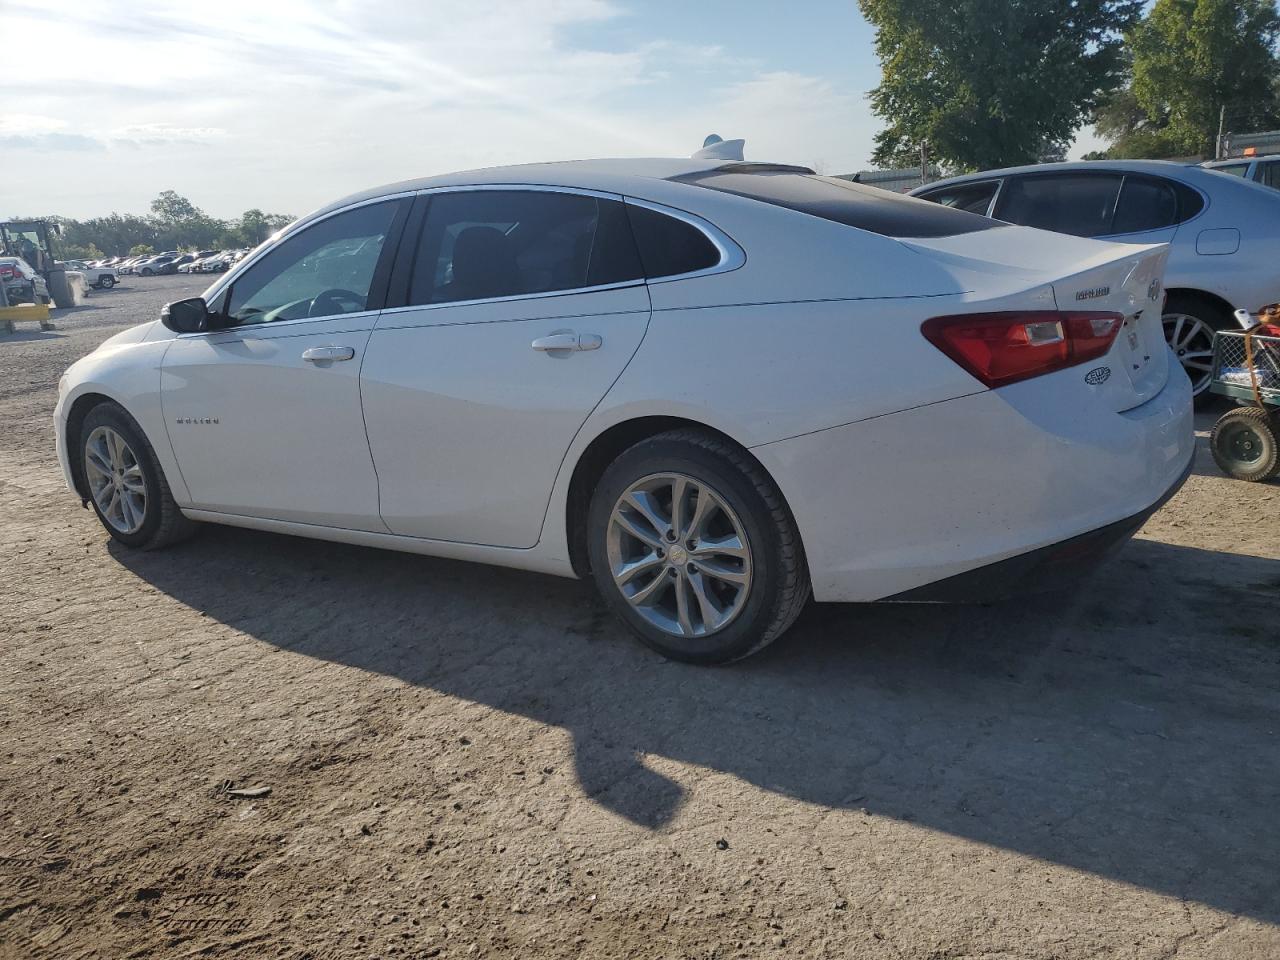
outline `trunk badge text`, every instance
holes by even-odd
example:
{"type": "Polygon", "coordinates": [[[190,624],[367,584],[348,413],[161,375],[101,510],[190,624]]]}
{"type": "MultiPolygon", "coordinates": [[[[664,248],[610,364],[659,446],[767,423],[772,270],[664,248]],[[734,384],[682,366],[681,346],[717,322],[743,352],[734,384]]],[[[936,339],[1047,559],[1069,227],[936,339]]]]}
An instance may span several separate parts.
{"type": "Polygon", "coordinates": [[[1085,377],[1085,383],[1092,385],[1100,385],[1108,380],[1111,375],[1111,367],[1101,366],[1093,369],[1088,372],[1085,377]]]}
{"type": "Polygon", "coordinates": [[[1095,299],[1108,296],[1112,290],[1109,286],[1103,286],[1090,289],[1076,291],[1075,296],[1076,301],[1082,301],[1091,299],[1095,299]]]}
{"type": "Polygon", "coordinates": [[[199,417],[188,417],[184,418],[180,417],[175,419],[175,423],[181,425],[219,425],[219,418],[199,417]]]}

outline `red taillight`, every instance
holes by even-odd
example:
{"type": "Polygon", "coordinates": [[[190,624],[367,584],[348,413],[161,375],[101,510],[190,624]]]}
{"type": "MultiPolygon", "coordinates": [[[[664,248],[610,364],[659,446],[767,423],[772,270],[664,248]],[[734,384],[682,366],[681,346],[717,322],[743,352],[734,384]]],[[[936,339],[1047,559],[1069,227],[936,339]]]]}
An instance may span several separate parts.
{"type": "Polygon", "coordinates": [[[1101,357],[1109,350],[1123,323],[1122,315],[1110,312],[1020,311],[937,317],[928,320],[921,326],[924,336],[950,358],[991,389],[1101,357]]]}

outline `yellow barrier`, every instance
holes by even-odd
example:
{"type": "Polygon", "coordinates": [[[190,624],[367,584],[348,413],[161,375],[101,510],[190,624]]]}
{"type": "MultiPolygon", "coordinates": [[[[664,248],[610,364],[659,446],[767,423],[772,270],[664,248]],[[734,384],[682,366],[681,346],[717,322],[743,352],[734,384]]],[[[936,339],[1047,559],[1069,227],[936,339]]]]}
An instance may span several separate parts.
{"type": "Polygon", "coordinates": [[[8,307],[0,307],[0,328],[9,333],[15,332],[15,324],[22,321],[37,322],[42,330],[54,329],[54,325],[50,320],[49,306],[42,304],[35,305],[23,305],[8,307]]]}

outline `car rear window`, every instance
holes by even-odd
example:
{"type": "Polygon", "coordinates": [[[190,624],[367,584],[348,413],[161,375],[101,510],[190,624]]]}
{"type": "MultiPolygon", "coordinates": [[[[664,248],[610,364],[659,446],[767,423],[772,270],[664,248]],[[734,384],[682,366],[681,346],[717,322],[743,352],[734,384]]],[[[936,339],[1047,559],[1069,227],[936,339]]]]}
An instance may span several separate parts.
{"type": "Polygon", "coordinates": [[[765,202],[881,235],[899,238],[939,237],[969,233],[996,227],[1000,224],[978,215],[840,179],[819,176],[800,168],[732,165],[711,170],[677,176],[673,180],[765,202]]]}

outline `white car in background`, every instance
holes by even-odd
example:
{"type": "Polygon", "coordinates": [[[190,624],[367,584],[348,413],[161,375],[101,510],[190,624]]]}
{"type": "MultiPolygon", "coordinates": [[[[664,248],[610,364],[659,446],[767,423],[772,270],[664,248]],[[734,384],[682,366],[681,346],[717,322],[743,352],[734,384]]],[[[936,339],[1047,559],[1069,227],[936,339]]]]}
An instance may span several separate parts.
{"type": "Polygon", "coordinates": [[[1134,243],[1168,242],[1170,251],[1165,280],[1168,296],[1163,319],[1167,339],[1191,378],[1196,396],[1208,398],[1214,331],[1237,326],[1233,312],[1242,308],[1252,313],[1280,299],[1280,191],[1199,166],[1162,161],[1136,160],[1054,163],[983,172],[944,180],[916,189],[911,195],[1008,222],[1087,237],[1134,243]]]}
{"type": "Polygon", "coordinates": [[[1023,228],[787,167],[699,159],[569,162],[493,169],[401,183],[349,197],[296,222],[195,298],[169,304],[163,315],[111,338],[62,377],[56,413],[57,450],[69,484],[119,542],[146,550],[171,543],[204,521],[591,578],[607,602],[643,641],[668,656],[706,664],[746,657],[784,632],[808,601],[943,600],[1024,591],[1037,575],[1076,589],[1075,567],[1131,533],[1188,475],[1194,450],[1190,383],[1163,342],[1160,317],[1167,246],[1105,243],[1023,228]]]}
{"type": "Polygon", "coordinates": [[[84,275],[87,284],[98,289],[110,289],[116,284],[118,279],[116,270],[110,267],[92,266],[82,261],[64,261],[66,269],[75,271],[84,275]]]}

